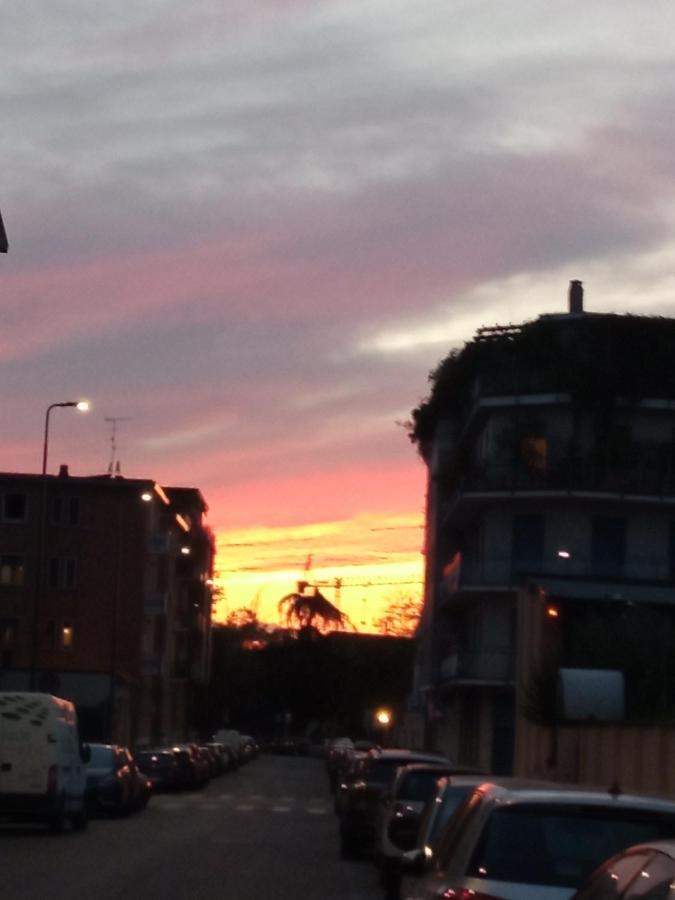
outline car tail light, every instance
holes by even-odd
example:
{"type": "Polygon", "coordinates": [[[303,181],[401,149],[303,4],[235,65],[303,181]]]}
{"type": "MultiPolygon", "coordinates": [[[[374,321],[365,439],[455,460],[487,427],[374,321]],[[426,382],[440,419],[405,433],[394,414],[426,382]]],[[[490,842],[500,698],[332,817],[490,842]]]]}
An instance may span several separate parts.
{"type": "Polygon", "coordinates": [[[48,794],[52,794],[56,793],[57,787],[57,765],[51,765],[48,770],[47,789],[48,794]]]}
{"type": "Polygon", "coordinates": [[[447,888],[441,896],[442,900],[500,900],[492,895],[489,895],[482,892],[467,888],[459,888],[457,889],[447,888]]]}

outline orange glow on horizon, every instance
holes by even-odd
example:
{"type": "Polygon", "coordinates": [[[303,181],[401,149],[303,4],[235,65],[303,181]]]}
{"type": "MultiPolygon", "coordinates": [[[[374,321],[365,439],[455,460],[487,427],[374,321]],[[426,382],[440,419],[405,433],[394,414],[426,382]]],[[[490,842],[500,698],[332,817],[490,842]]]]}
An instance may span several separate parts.
{"type": "Polygon", "coordinates": [[[214,621],[224,621],[231,612],[242,607],[254,610],[261,622],[283,625],[277,606],[282,597],[296,590],[298,581],[306,580],[348,615],[356,631],[377,632],[376,620],[384,615],[391,602],[402,597],[421,599],[423,574],[422,539],[422,517],[418,515],[396,515],[361,514],[350,519],[288,526],[251,528],[228,531],[219,529],[216,534],[217,557],[215,583],[222,593],[214,612],[214,621]],[[342,583],[336,596],[336,578],[342,583]]]}

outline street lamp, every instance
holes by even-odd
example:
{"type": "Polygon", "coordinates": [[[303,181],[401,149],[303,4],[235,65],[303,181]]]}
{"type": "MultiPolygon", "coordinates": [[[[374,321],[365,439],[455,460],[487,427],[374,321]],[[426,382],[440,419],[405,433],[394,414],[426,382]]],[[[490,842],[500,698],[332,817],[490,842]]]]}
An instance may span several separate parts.
{"type": "Polygon", "coordinates": [[[47,475],[48,442],[49,438],[49,423],[51,411],[55,408],[76,408],[78,411],[85,412],[89,411],[90,405],[88,401],[84,400],[77,401],[59,402],[50,405],[47,409],[45,417],[45,422],[43,446],[42,473],[43,478],[47,475]]]}
{"type": "Polygon", "coordinates": [[[42,479],[36,552],[35,577],[35,585],[33,611],[32,644],[29,689],[36,690],[37,660],[39,637],[39,625],[38,618],[39,614],[41,583],[41,576],[43,564],[43,554],[45,541],[47,494],[47,471],[49,432],[49,426],[51,411],[56,408],[74,408],[82,412],[88,411],[90,407],[89,402],[85,400],[54,403],[48,406],[45,416],[42,462],[42,479]]]}
{"type": "Polygon", "coordinates": [[[381,745],[385,747],[387,734],[392,723],[392,714],[391,710],[385,707],[380,707],[375,711],[374,716],[375,725],[381,736],[381,745]]]}

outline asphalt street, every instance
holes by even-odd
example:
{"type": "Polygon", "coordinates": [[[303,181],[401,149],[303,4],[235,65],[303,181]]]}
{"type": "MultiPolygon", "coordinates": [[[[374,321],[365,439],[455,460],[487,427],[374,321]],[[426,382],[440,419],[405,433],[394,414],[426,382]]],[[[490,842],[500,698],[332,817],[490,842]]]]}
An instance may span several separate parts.
{"type": "Polygon", "coordinates": [[[4,900],[123,900],[158,898],[165,900],[279,899],[304,898],[311,900],[374,900],[381,897],[375,868],[369,864],[340,861],[338,851],[337,825],[322,761],[314,759],[261,756],[239,771],[214,780],[201,791],[155,795],[146,810],[128,817],[113,819],[93,819],[85,832],[52,836],[42,827],[0,825],[0,897],[4,900]]]}

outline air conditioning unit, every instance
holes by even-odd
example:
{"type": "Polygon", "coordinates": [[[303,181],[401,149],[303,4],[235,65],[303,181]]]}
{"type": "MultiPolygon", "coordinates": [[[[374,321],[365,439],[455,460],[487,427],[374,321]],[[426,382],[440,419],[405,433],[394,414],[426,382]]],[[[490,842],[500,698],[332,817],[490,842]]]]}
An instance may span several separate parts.
{"type": "Polygon", "coordinates": [[[570,669],[560,669],[558,679],[558,705],[560,718],[564,721],[583,721],[612,722],[621,721],[625,716],[625,689],[623,672],[614,670],[570,669]]]}

